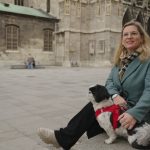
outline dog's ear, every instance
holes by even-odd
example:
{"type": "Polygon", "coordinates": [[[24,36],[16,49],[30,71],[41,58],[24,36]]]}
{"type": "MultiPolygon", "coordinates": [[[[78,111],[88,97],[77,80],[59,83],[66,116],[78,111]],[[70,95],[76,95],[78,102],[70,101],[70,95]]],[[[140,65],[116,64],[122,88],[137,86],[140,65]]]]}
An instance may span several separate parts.
{"type": "Polygon", "coordinates": [[[96,102],[99,102],[105,99],[107,99],[111,96],[110,95],[105,87],[105,86],[100,85],[96,85],[94,86],[90,88],[89,87],[89,91],[93,94],[93,98],[94,97],[96,102]]]}
{"type": "Polygon", "coordinates": [[[110,95],[107,90],[105,86],[101,86],[100,91],[102,94],[104,98],[105,96],[105,99],[109,99],[110,95]]]}

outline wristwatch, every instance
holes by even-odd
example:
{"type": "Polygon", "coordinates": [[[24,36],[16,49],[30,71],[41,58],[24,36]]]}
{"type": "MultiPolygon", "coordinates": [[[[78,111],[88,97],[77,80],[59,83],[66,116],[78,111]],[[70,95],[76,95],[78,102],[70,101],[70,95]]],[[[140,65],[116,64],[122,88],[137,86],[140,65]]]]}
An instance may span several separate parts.
{"type": "Polygon", "coordinates": [[[117,94],[113,94],[112,96],[112,100],[113,99],[119,95],[117,94]]]}

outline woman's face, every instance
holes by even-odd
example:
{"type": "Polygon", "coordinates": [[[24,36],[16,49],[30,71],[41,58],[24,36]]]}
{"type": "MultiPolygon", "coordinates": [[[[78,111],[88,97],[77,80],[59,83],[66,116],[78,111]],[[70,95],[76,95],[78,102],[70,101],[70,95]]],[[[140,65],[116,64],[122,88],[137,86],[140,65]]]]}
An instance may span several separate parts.
{"type": "Polygon", "coordinates": [[[141,44],[143,40],[142,37],[139,32],[136,26],[132,25],[125,27],[123,31],[122,38],[122,45],[129,51],[133,51],[137,49],[141,44]]]}

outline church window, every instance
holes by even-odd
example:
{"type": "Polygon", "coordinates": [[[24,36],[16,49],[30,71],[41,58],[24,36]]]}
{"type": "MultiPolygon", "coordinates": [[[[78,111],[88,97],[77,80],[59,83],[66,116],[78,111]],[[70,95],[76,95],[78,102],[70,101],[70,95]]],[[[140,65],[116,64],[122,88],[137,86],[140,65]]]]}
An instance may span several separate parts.
{"type": "Polygon", "coordinates": [[[25,6],[24,5],[24,0],[16,0],[14,1],[15,5],[25,6]]]}
{"type": "Polygon", "coordinates": [[[69,15],[70,13],[70,0],[65,0],[64,5],[65,12],[64,10],[65,14],[65,15],[69,15]]]}
{"type": "Polygon", "coordinates": [[[81,16],[81,4],[80,0],[76,2],[76,16],[79,17],[81,16]]]}
{"type": "Polygon", "coordinates": [[[111,0],[106,0],[106,6],[105,7],[106,11],[106,15],[110,15],[111,13],[111,0]]]}
{"type": "Polygon", "coordinates": [[[136,3],[138,6],[142,6],[143,4],[143,0],[137,0],[136,3]]]}
{"type": "Polygon", "coordinates": [[[47,0],[47,11],[49,14],[50,10],[50,0],[47,0]]]}
{"type": "Polygon", "coordinates": [[[15,25],[7,25],[6,28],[6,48],[9,50],[17,50],[18,49],[19,37],[19,27],[15,25]]]}
{"type": "Polygon", "coordinates": [[[44,51],[52,51],[52,47],[53,35],[53,30],[51,29],[44,29],[44,51]]]}
{"type": "Polygon", "coordinates": [[[96,10],[97,12],[96,11],[97,16],[100,16],[101,14],[101,0],[98,0],[97,3],[96,10]]]}
{"type": "Polygon", "coordinates": [[[150,0],[148,0],[148,9],[150,9],[150,0]]]}
{"type": "Polygon", "coordinates": [[[122,4],[118,3],[117,6],[117,14],[118,16],[122,16],[123,9],[122,4]]]}

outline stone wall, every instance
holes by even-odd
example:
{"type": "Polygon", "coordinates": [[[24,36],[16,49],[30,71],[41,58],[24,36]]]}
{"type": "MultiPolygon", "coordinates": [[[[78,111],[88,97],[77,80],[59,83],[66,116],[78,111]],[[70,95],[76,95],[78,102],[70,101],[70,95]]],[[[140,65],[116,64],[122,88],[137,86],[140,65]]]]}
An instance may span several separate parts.
{"type": "Polygon", "coordinates": [[[36,19],[34,18],[11,15],[1,14],[0,17],[0,26],[1,24],[0,33],[0,50],[1,56],[0,54],[0,59],[5,61],[5,60],[9,61],[14,64],[23,64],[25,60],[30,52],[35,59],[38,64],[45,65],[55,65],[55,53],[54,49],[52,52],[47,52],[43,51],[44,40],[43,37],[43,29],[48,28],[50,28],[54,30],[54,23],[48,22],[50,21],[36,19]],[[19,46],[17,50],[11,50],[11,51],[6,49],[5,36],[5,25],[9,25],[7,24],[13,24],[18,26],[19,28],[19,46]]]}
{"type": "MultiPolygon", "coordinates": [[[[118,40],[120,37],[120,32],[123,24],[128,21],[132,19],[136,19],[142,23],[144,27],[150,35],[150,4],[148,5],[148,0],[143,0],[142,5],[138,6],[136,0],[127,1],[129,0],[70,0],[69,5],[65,6],[65,0],[50,0],[50,10],[49,14],[53,15],[60,19],[59,23],[56,24],[55,28],[55,32],[53,42],[53,49],[54,53],[49,53],[43,52],[43,40],[42,33],[39,28],[50,27],[52,25],[42,20],[34,20],[32,21],[27,19],[26,21],[22,20],[22,28],[28,30],[32,32],[25,32],[22,36],[22,43],[20,49],[22,53],[26,52],[26,48],[28,51],[33,53],[39,62],[63,66],[93,66],[110,65],[112,62],[112,56],[114,52],[118,45],[118,40]],[[27,34],[29,34],[30,38],[27,38],[27,34]],[[34,35],[30,35],[33,31],[34,35]],[[37,28],[36,24],[40,25],[37,28]]],[[[25,6],[31,7],[44,10],[46,13],[47,9],[47,0],[39,1],[41,0],[25,0],[24,3],[25,6]]],[[[14,3],[14,0],[0,0],[0,2],[7,2],[14,3]]],[[[2,39],[0,43],[4,43],[5,39],[4,34],[0,36],[2,39]]],[[[19,23],[16,18],[10,17],[10,20],[19,23]]],[[[5,50],[4,44],[0,44],[3,45],[1,51],[5,50]]],[[[16,54],[16,58],[20,59],[19,58],[18,54],[16,54]]],[[[0,24],[3,28],[4,23],[0,24]]],[[[3,19],[1,22],[5,22],[3,19]]]]}

